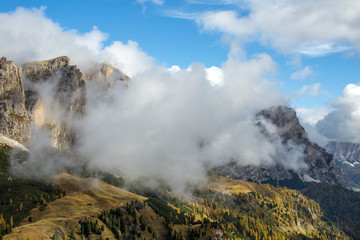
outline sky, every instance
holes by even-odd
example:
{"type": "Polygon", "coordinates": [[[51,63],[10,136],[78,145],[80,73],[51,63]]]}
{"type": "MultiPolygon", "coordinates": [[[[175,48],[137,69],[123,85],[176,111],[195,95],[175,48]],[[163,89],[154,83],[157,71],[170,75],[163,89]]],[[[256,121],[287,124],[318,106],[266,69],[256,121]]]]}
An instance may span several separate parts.
{"type": "Polygon", "coordinates": [[[317,1],[307,0],[181,0],[177,1],[163,0],[89,0],[67,1],[14,0],[3,2],[0,7],[0,18],[5,26],[0,26],[0,54],[18,62],[53,57],[60,55],[69,55],[82,69],[87,67],[82,63],[89,58],[87,49],[92,50],[92,57],[102,61],[108,61],[132,77],[148,69],[152,65],[175,69],[187,69],[194,63],[201,63],[209,70],[213,69],[212,77],[221,78],[221,69],[228,60],[235,57],[244,61],[250,61],[263,53],[270,57],[275,67],[264,77],[276,84],[290,106],[294,107],[304,124],[309,124],[309,130],[314,129],[329,139],[359,142],[360,98],[359,73],[360,23],[360,2],[356,0],[321,0],[317,1]]]}

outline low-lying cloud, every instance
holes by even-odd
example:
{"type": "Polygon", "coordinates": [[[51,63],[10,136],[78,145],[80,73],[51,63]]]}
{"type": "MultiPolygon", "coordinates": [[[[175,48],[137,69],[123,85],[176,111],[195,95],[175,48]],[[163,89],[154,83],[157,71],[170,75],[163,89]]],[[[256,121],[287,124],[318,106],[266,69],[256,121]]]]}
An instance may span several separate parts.
{"type": "MultiPolygon", "coordinates": [[[[243,54],[239,57],[233,52],[225,63],[220,67],[207,68],[201,64],[193,64],[187,70],[176,67],[169,69],[155,65],[153,59],[141,50],[136,42],[131,41],[127,43],[115,42],[108,46],[103,46],[106,35],[96,28],[88,33],[80,34],[73,30],[65,30],[58,24],[45,17],[43,9],[28,9],[18,8],[15,12],[0,14],[0,19],[8,23],[0,26],[0,52],[17,63],[34,60],[53,58],[62,55],[68,55],[83,73],[91,72],[96,64],[106,61],[133,77],[128,81],[115,81],[110,78],[111,85],[103,79],[87,81],[87,93],[88,103],[85,117],[72,123],[77,134],[79,141],[75,150],[76,156],[91,170],[104,170],[131,178],[145,177],[154,181],[164,182],[179,192],[189,183],[197,183],[206,180],[207,169],[235,160],[241,165],[269,165],[279,163],[295,170],[304,167],[302,160],[302,148],[282,144],[274,127],[263,119],[263,124],[273,129],[271,138],[264,137],[254,117],[257,112],[273,105],[286,104],[279,90],[280,85],[267,79],[276,72],[276,64],[268,54],[257,54],[246,60],[243,54]]],[[[14,171],[20,173],[26,169],[28,174],[33,176],[54,174],[60,168],[73,168],[77,163],[62,155],[55,154],[48,134],[38,127],[29,145],[30,157],[27,163],[15,163],[14,171]]],[[[31,85],[47,103],[56,105],[49,95],[53,86],[51,82],[31,85]]],[[[44,105],[45,110],[53,122],[64,121],[63,113],[61,108],[44,105]]]]}

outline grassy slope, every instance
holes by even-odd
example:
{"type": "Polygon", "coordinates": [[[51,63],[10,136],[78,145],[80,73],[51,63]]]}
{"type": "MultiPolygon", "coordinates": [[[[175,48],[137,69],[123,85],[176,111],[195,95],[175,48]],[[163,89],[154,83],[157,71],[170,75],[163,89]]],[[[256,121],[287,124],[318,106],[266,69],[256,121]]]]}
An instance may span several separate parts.
{"type": "MultiPolygon", "coordinates": [[[[91,220],[95,220],[101,211],[110,209],[118,206],[122,206],[126,203],[135,200],[143,201],[147,199],[140,196],[118,188],[108,184],[100,180],[89,178],[79,178],[63,173],[55,178],[55,183],[67,192],[66,197],[50,202],[45,210],[40,212],[38,208],[31,210],[31,215],[33,219],[32,224],[25,220],[20,227],[14,228],[12,233],[4,237],[4,239],[49,239],[56,231],[60,236],[69,235],[72,229],[77,233],[78,221],[87,217],[91,220]]],[[[105,238],[113,239],[113,235],[107,230],[103,236],[105,238]]]]}
{"type": "MultiPolygon", "coordinates": [[[[252,183],[244,181],[215,176],[211,176],[207,185],[199,191],[194,193],[194,202],[179,198],[165,191],[165,203],[172,208],[181,210],[181,214],[194,217],[194,222],[187,225],[175,224],[173,228],[178,232],[182,231],[184,237],[188,237],[191,231],[197,229],[204,232],[201,239],[213,236],[216,231],[221,235],[236,230],[236,224],[231,218],[240,219],[249,219],[249,223],[268,225],[266,221],[278,224],[274,229],[285,235],[289,233],[308,235],[320,234],[323,230],[332,234],[327,223],[321,220],[322,212],[316,203],[309,200],[297,191],[283,188],[278,188],[263,184],[252,183]],[[299,210],[305,207],[311,207],[310,215],[306,221],[299,219],[299,210]],[[210,223],[215,223],[215,227],[206,228],[206,224],[200,226],[199,221],[205,222],[206,218],[210,223]],[[289,214],[292,218],[286,218],[289,214]],[[212,206],[216,205],[216,210],[212,206]]],[[[68,193],[65,197],[47,203],[48,205],[44,211],[40,211],[38,207],[31,211],[32,222],[28,222],[28,216],[22,221],[21,226],[14,228],[11,234],[5,236],[4,239],[48,239],[55,234],[59,237],[69,235],[72,229],[75,233],[76,238],[80,238],[78,221],[86,217],[91,221],[95,221],[98,215],[102,211],[124,205],[134,200],[145,202],[146,198],[111,185],[93,178],[79,178],[68,174],[62,173],[54,179],[55,183],[68,193]]],[[[6,197],[12,196],[17,205],[24,196],[17,199],[18,195],[24,195],[28,190],[30,194],[44,194],[45,198],[47,193],[43,186],[20,180],[8,181],[9,173],[3,172],[1,186],[4,192],[11,186],[11,190],[6,193],[6,197]]],[[[157,239],[168,239],[169,231],[164,222],[166,216],[159,216],[148,205],[138,212],[144,219],[147,225],[151,227],[156,233],[157,239]]],[[[113,235],[107,227],[101,236],[105,238],[114,239],[113,235]]],[[[2,147],[0,153],[1,160],[6,159],[8,149],[2,147]]],[[[6,161],[0,161],[1,169],[9,167],[6,161]]],[[[151,233],[143,232],[145,239],[151,239],[151,233]]],[[[92,236],[91,239],[98,239],[100,236],[92,236]]],[[[237,236],[246,236],[239,232],[237,236]]],[[[24,203],[24,209],[28,206],[24,203]]],[[[10,207],[4,205],[5,209],[10,207]]],[[[256,234],[253,232],[245,234],[256,234]]],[[[104,224],[100,220],[100,225],[104,224]]],[[[231,234],[226,236],[236,236],[231,234]]]]}

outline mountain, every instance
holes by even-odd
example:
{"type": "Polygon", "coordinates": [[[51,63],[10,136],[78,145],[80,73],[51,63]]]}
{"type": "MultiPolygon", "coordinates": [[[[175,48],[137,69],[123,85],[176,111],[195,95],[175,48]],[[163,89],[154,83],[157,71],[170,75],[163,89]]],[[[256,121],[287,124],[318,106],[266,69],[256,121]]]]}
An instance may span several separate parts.
{"type": "MultiPolygon", "coordinates": [[[[276,126],[283,145],[298,146],[303,148],[303,161],[307,166],[296,170],[284,167],[284,165],[277,164],[274,166],[239,166],[236,162],[232,162],[224,166],[217,167],[216,171],[222,175],[228,176],[233,178],[257,182],[277,184],[294,188],[304,188],[308,182],[318,182],[343,183],[344,181],[340,168],[337,165],[332,155],[328,153],[325,149],[310,141],[304,128],[301,126],[294,110],[286,106],[276,106],[263,110],[257,114],[257,118],[263,118],[276,126]]],[[[259,126],[266,137],[268,133],[265,127],[259,122],[259,126]]]]}
{"type": "Polygon", "coordinates": [[[356,189],[360,189],[360,144],[356,143],[342,142],[336,142],[332,141],[327,144],[326,148],[329,153],[333,154],[335,159],[342,170],[346,183],[348,186],[356,189]]]}
{"type": "Polygon", "coordinates": [[[25,107],[25,97],[23,79],[22,71],[21,67],[16,66],[12,61],[8,61],[4,56],[0,60],[0,126],[0,130],[3,135],[10,138],[20,142],[24,142],[28,140],[27,125],[30,120],[30,118],[25,107]]]}
{"type": "Polygon", "coordinates": [[[338,226],[323,219],[324,213],[319,204],[295,190],[215,176],[211,176],[207,182],[200,186],[193,186],[189,197],[174,194],[165,189],[143,187],[141,192],[113,186],[99,179],[91,178],[83,178],[65,173],[61,173],[54,178],[52,185],[19,178],[8,172],[8,155],[11,149],[5,146],[0,146],[0,189],[3,194],[0,195],[0,239],[110,239],[220,239],[292,239],[296,240],[309,239],[350,239],[338,226]]]}
{"type": "Polygon", "coordinates": [[[66,169],[67,173],[61,172],[54,178],[37,181],[16,176],[10,171],[12,148],[21,148],[19,163],[27,161],[26,156],[31,155],[26,147],[35,131],[34,125],[48,133],[56,150],[55,154],[46,155],[45,162],[51,157],[57,160],[56,152],[70,152],[79,144],[74,125],[87,114],[88,101],[97,101],[117,81],[130,81],[129,77],[109,64],[94,65],[84,74],[66,57],[60,57],[49,60],[25,63],[20,67],[5,58],[0,59],[0,193],[0,239],[153,239],[340,239],[360,239],[360,234],[357,228],[360,223],[359,194],[342,187],[343,179],[340,170],[331,154],[309,140],[305,131],[298,121],[295,111],[285,106],[278,106],[263,110],[254,117],[254,121],[265,139],[271,141],[280,140],[280,147],[286,152],[279,155],[274,166],[240,167],[234,162],[209,171],[209,181],[200,186],[188,186],[189,190],[184,196],[172,193],[164,186],[155,188],[143,178],[125,186],[122,178],[108,173],[91,172],[86,169],[66,169]],[[300,152],[305,165],[291,166],[283,162],[292,148],[300,152]],[[276,135],[268,129],[269,124],[277,128],[276,135]],[[88,99],[89,94],[97,94],[95,98],[88,99]],[[301,188],[302,192],[288,188],[301,188]],[[289,186],[284,188],[272,185],[289,186]]]}
{"type": "Polygon", "coordinates": [[[80,117],[85,114],[86,98],[86,91],[85,84],[80,71],[77,67],[70,64],[70,59],[66,57],[61,57],[45,61],[25,63],[22,68],[15,65],[12,61],[8,61],[3,57],[0,61],[0,79],[2,88],[0,92],[0,105],[2,105],[0,112],[1,134],[7,137],[22,143],[26,143],[30,137],[32,124],[46,128],[50,133],[54,146],[60,149],[67,150],[74,144],[75,136],[72,130],[72,123],[75,117],[80,117]],[[52,106],[48,106],[54,103],[62,115],[55,118],[51,111],[52,106]],[[41,82],[49,82],[49,89],[36,89],[37,84],[41,82]]]}
{"type": "Polygon", "coordinates": [[[327,144],[326,148],[329,153],[333,154],[336,161],[343,164],[347,164],[353,167],[360,164],[360,144],[356,143],[344,142],[339,142],[331,141],[327,144]]]}
{"type": "MultiPolygon", "coordinates": [[[[48,60],[24,63],[21,67],[8,60],[3,56],[0,60],[0,81],[1,85],[0,92],[0,132],[3,136],[25,144],[28,142],[33,130],[32,125],[45,129],[49,134],[51,138],[53,146],[66,152],[71,152],[73,146],[76,145],[76,133],[73,128],[74,122],[86,114],[87,100],[87,85],[90,85],[94,81],[102,82],[104,90],[111,87],[115,81],[122,81],[129,80],[129,77],[122,73],[121,71],[106,63],[94,65],[84,76],[76,65],[72,65],[68,57],[63,56],[48,60]]],[[[97,87],[96,91],[101,91],[97,87]]]]}

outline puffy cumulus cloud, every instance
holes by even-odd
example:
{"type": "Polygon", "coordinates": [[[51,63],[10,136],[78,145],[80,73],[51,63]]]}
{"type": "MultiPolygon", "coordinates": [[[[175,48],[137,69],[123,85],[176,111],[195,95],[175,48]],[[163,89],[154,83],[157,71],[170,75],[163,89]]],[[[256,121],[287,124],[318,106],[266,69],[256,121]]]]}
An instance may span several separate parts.
{"type": "Polygon", "coordinates": [[[109,46],[104,47],[104,42],[107,38],[107,34],[102,32],[95,27],[89,32],[85,33],[80,33],[75,30],[66,30],[50,19],[45,16],[45,8],[34,9],[17,8],[14,12],[6,13],[0,13],[0,21],[7,24],[1,24],[0,29],[0,54],[8,58],[13,60],[18,64],[29,61],[48,59],[65,55],[70,57],[73,63],[78,65],[83,71],[87,71],[92,64],[98,62],[107,61],[127,74],[131,76],[150,68],[153,63],[153,59],[141,50],[136,42],[130,41],[128,43],[114,42],[109,46]]]}
{"type": "Polygon", "coordinates": [[[312,75],[312,72],[311,67],[307,66],[302,69],[291,74],[290,78],[296,80],[303,80],[307,78],[308,76],[312,75]]]}
{"type": "Polygon", "coordinates": [[[353,142],[360,143],[360,86],[355,84],[350,84],[345,87],[341,97],[334,101],[332,105],[334,109],[321,120],[316,124],[317,130],[326,137],[333,140],[349,142],[353,142]]]}
{"type": "Polygon", "coordinates": [[[315,84],[305,85],[298,91],[297,91],[295,95],[299,97],[304,96],[308,97],[317,96],[323,91],[320,90],[321,84],[319,83],[313,83],[315,84]]]}
{"type": "Polygon", "coordinates": [[[207,79],[212,83],[210,84],[217,85],[221,85],[224,79],[224,74],[222,69],[215,66],[213,66],[211,67],[206,69],[207,79]]]}
{"type": "MultiPolygon", "coordinates": [[[[206,79],[209,80],[212,85],[221,85],[224,79],[224,74],[222,69],[218,67],[214,66],[210,67],[205,69],[206,73],[206,79]]],[[[175,65],[174,65],[167,69],[171,72],[174,73],[175,73],[180,71],[181,69],[179,66],[175,65]]],[[[186,70],[191,71],[192,71],[192,67],[191,66],[186,70]]]]}
{"type": "Polygon", "coordinates": [[[360,2],[356,0],[346,0],[341,2],[334,0],[313,1],[311,0],[293,0],[287,1],[271,0],[267,1],[257,0],[246,0],[236,5],[247,8],[249,14],[241,15],[234,11],[218,11],[206,12],[197,16],[197,22],[201,25],[203,29],[211,31],[217,31],[236,36],[245,41],[258,41],[264,44],[270,44],[280,51],[288,53],[297,52],[303,54],[315,56],[323,55],[329,53],[347,50],[351,46],[358,48],[360,47],[360,27],[358,23],[360,19],[360,2]]]}

